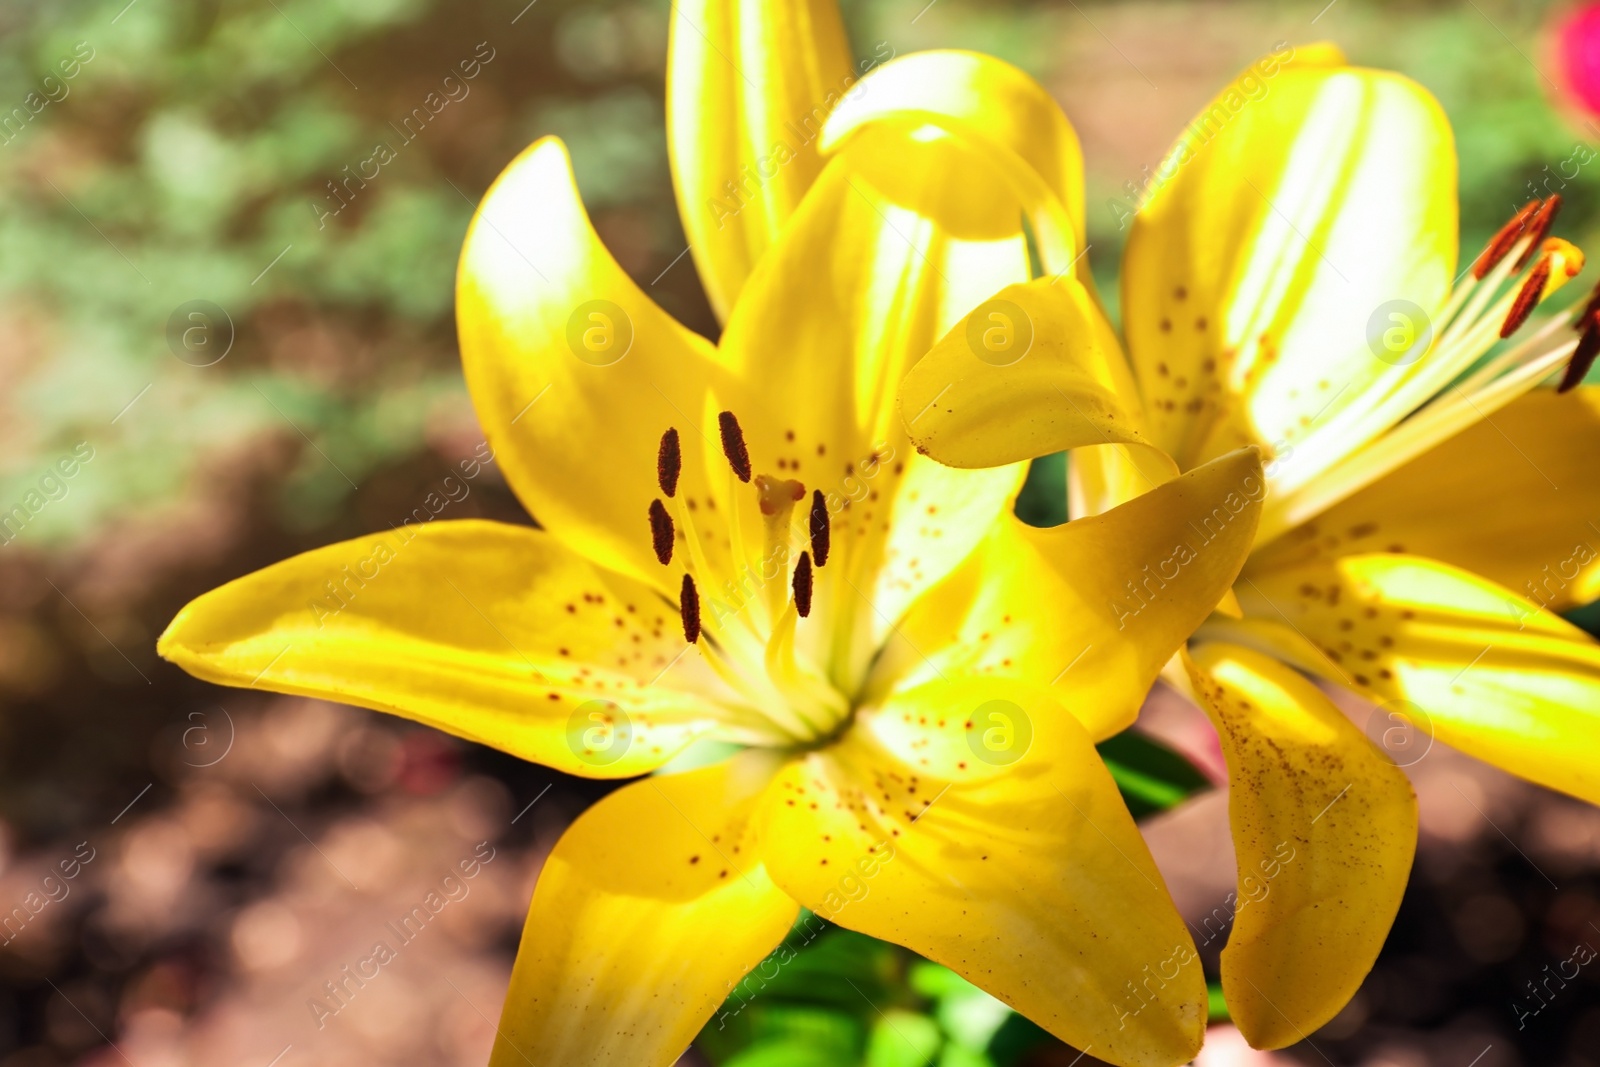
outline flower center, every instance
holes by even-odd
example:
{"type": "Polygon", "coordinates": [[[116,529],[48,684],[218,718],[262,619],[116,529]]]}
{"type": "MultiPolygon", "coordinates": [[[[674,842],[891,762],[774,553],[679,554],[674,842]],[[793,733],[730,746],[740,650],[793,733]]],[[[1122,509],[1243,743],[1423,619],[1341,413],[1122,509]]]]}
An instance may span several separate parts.
{"type": "Polygon", "coordinates": [[[775,727],[783,744],[807,745],[834,734],[854,711],[838,676],[833,651],[848,648],[854,612],[841,609],[835,583],[822,583],[821,575],[834,554],[834,526],[825,495],[795,479],[756,472],[739,420],[726,410],[717,417],[721,449],[728,468],[727,509],[718,511],[710,497],[702,509],[678,493],[683,451],[678,430],[670,427],[662,436],[657,457],[657,479],[662,495],[649,505],[651,547],[662,566],[681,566],[679,609],[685,641],[696,646],[717,675],[775,727]],[[752,494],[761,526],[759,547],[746,523],[752,494]]]}

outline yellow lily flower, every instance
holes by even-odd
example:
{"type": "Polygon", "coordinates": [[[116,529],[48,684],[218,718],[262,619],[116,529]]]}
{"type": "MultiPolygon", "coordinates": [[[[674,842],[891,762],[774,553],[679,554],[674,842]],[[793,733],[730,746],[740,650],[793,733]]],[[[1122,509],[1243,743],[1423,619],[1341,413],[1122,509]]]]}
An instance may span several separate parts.
{"type": "MultiPolygon", "coordinates": [[[[956,467],[979,468],[1072,448],[1071,513],[1095,514],[1247,442],[1264,449],[1269,490],[1255,546],[1236,587],[1166,678],[1209,713],[1228,759],[1241,903],[1253,885],[1222,958],[1224,989],[1233,1018],[1253,1045],[1278,1048],[1309,1035],[1347,1003],[1374,961],[1401,901],[1415,845],[1416,802],[1400,767],[1436,738],[1525,778],[1600,803],[1600,646],[1552,613],[1600,591],[1600,486],[1588,459],[1600,434],[1598,393],[1534,388],[1569,363],[1562,389],[1572,390],[1600,348],[1596,300],[1578,317],[1579,341],[1557,336],[1570,317],[1531,321],[1537,305],[1582,269],[1582,253],[1549,233],[1559,201],[1530,204],[1458,277],[1456,159],[1450,127],[1438,104],[1421,86],[1394,74],[1352,67],[1326,45],[1276,51],[1244,72],[1182,134],[1153,178],[1133,223],[1122,275],[1126,357],[1089,291],[1073,278],[1043,278],[1006,289],[940,342],[903,382],[902,409],[917,447],[956,467]],[[1300,671],[1355,692],[1378,706],[1365,736],[1300,671]],[[971,340],[997,321],[1032,341],[1025,356],[1001,358],[971,340]]],[[[1117,612],[1137,612],[1163,584],[1159,568],[1137,575],[1115,602],[1117,612]]]]}
{"type": "Polygon", "coordinates": [[[1011,513],[1022,467],[958,472],[913,452],[893,407],[903,370],[980,300],[1029,274],[1027,215],[1052,261],[1074,259],[1082,212],[1072,128],[1044,96],[1002,116],[1054,138],[1018,157],[1045,177],[1014,187],[971,130],[984,91],[1029,94],[1021,73],[980,56],[937,55],[949,117],[853,127],[847,113],[758,177],[729,211],[735,161],[778,157],[764,142],[850,85],[831,4],[675,5],[669,106],[678,193],[708,288],[729,313],[716,346],[676,324],[622,271],[591,229],[560,142],[541,139],[511,163],[480,203],[461,254],[456,307],[467,382],[496,460],[539,528],[474,521],[428,521],[314,550],[230,583],[186,605],[159,641],[160,654],[205,680],[348,702],[412,719],[572,774],[617,778],[663,772],[619,788],[574,822],[551,853],[534,893],[491,1061],[494,1066],[672,1064],[739,980],[782,940],[803,906],[838,924],[907,946],[959,972],[1063,1039],[1117,1065],[1164,1067],[1188,1060],[1201,1044],[1207,994],[1194,946],[1093,743],[1127,726],[1158,672],[1236,579],[1260,518],[1260,452],[1237,449],[1104,514],[1048,532],[1022,526],[1011,513]],[[1179,570],[1133,619],[1103,609],[1125,576],[1155,557],[1179,570]],[[705,740],[741,746],[723,762],[679,771],[668,762],[705,740]],[[1233,520],[1214,538],[1191,531],[1226,500],[1233,520]]]}

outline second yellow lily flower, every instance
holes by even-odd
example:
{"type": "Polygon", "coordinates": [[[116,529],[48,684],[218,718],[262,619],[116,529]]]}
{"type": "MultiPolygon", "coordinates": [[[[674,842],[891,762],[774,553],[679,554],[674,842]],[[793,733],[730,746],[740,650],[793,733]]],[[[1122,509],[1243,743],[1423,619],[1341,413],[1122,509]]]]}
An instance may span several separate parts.
{"type": "MultiPolygon", "coordinates": [[[[1094,515],[1228,449],[1254,443],[1267,453],[1268,494],[1257,544],[1235,588],[1166,679],[1208,711],[1222,741],[1232,783],[1230,810],[1241,880],[1270,865],[1277,872],[1263,904],[1240,913],[1222,961],[1229,1012],[1254,1045],[1279,1048],[1308,1036],[1347,1003],[1376,957],[1401,900],[1416,840],[1416,802],[1398,762],[1372,742],[1407,726],[1551,788],[1600,803],[1600,646],[1552,613],[1596,593],[1600,484],[1584,458],[1600,435],[1595,394],[1533,388],[1577,358],[1569,387],[1600,340],[1592,323],[1536,318],[1535,308],[1583,268],[1582,253],[1550,233],[1559,202],[1530,204],[1458,278],[1455,150],[1446,116],[1425,89],[1396,74],[1352,67],[1329,45],[1267,56],[1221,93],[1179,138],[1133,222],[1122,279],[1126,356],[1089,290],[1071,277],[1049,277],[1006,289],[943,340],[906,378],[901,408],[917,447],[954,466],[981,467],[1072,448],[1072,512],[1094,515]],[[971,341],[987,323],[1015,320],[1031,341],[1027,354],[1000,360],[971,341]],[[1350,690],[1377,705],[1370,741],[1306,675],[1350,690]],[[1297,849],[1294,864],[1273,862],[1282,842],[1297,849]]],[[[1130,619],[1161,593],[1172,571],[1154,559],[1129,578],[1112,608],[1130,619]]],[[[1221,529],[1229,518],[1221,509],[1201,527],[1221,529]]]]}

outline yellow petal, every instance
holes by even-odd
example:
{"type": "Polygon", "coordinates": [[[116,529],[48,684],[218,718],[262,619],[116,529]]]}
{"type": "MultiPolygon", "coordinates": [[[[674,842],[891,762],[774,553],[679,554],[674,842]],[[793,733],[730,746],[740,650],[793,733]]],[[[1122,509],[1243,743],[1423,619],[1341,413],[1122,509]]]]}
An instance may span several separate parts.
{"type": "Polygon", "coordinates": [[[464,371],[476,410],[508,483],[547,530],[604,567],[667,586],[652,551],[646,515],[651,500],[659,495],[655,466],[660,437],[669,427],[679,426],[684,450],[684,496],[705,497],[703,450],[708,446],[697,426],[715,372],[710,344],[681,327],[646,297],[599,243],[579,200],[562,143],[546,137],[513,161],[484,196],[465,239],[458,273],[457,314],[464,371]]]}
{"type": "Polygon", "coordinates": [[[748,277],[822,168],[817,140],[827,117],[857,78],[836,0],[686,0],[672,4],[667,88],[668,144],[681,219],[707,294],[719,318],[726,318],[748,277]]]}
{"type": "Polygon", "coordinates": [[[1457,251],[1456,155],[1448,123],[1438,104],[1421,86],[1391,73],[1330,65],[1320,49],[1301,59],[1283,51],[1265,57],[1235,80],[1186,128],[1153,178],[1153,192],[1132,225],[1123,278],[1124,325],[1148,406],[1155,441],[1186,466],[1243,443],[1259,443],[1293,456],[1274,477],[1274,486],[1305,480],[1357,444],[1348,429],[1375,401],[1414,370],[1377,359],[1368,338],[1370,322],[1413,306],[1428,317],[1441,310],[1452,283],[1457,251]]]}
{"type": "Polygon", "coordinates": [[[783,425],[767,428],[775,454],[793,453],[801,476],[820,470],[832,471],[897,434],[893,408],[897,387],[909,367],[967,313],[1006,285],[1028,279],[1028,257],[1018,206],[981,157],[949,136],[910,138],[875,129],[861,134],[834,157],[778,244],[763,261],[734,312],[719,345],[719,357],[739,378],[756,384],[787,417],[783,425]]]}
{"type": "Polygon", "coordinates": [[[1070,459],[1067,472],[1068,516],[1072,518],[1097,515],[1128,501],[1177,474],[1179,469],[1171,456],[1157,448],[1147,445],[1102,444],[1075,449],[1070,459]]]}
{"type": "Polygon", "coordinates": [[[1316,565],[1257,572],[1252,564],[1236,588],[1248,616],[1292,627],[1320,649],[1319,671],[1383,704],[1373,715],[1400,714],[1414,721],[1421,732],[1517,775],[1595,803],[1600,801],[1600,768],[1592,756],[1600,747],[1600,646],[1577,628],[1502,587],[1443,563],[1405,555],[1362,555],[1316,565]]]}
{"type": "Polygon", "coordinates": [[[1594,476],[1593,456],[1600,455],[1600,387],[1585,387],[1567,395],[1537,389],[1261,549],[1252,564],[1267,568],[1326,560],[1342,555],[1395,549],[1448,562],[1506,586],[1548,610],[1560,612],[1600,597],[1600,479],[1594,476]]]}
{"type": "Polygon", "coordinates": [[[1050,94],[1029,75],[993,57],[971,52],[937,50],[910,54],[871,72],[830,117],[822,139],[823,152],[830,152],[861,129],[874,124],[893,124],[909,132],[930,124],[971,142],[999,164],[1033,220],[1039,237],[1042,266],[1049,275],[1070,271],[1082,248],[1085,233],[1082,153],[1074,128],[1050,94]]]}
{"type": "Polygon", "coordinates": [[[1266,489],[1257,452],[1244,449],[1177,478],[1107,513],[1040,530],[1014,520],[1000,524],[970,560],[915,606],[880,659],[868,692],[880,696],[894,686],[916,686],[940,678],[979,674],[1049,686],[1098,741],[1128,727],[1160,669],[1227,593],[1252,543],[1266,489]]]}
{"type": "Polygon", "coordinates": [[[588,810],[564,833],[541,872],[528,915],[490,1063],[491,1067],[570,1064],[591,1067],[666,1067],[674,1063],[743,976],[782,940],[798,915],[798,906],[769,879],[746,828],[755,801],[776,767],[772,756],[751,752],[719,765],[681,774],[652,777],[619,789],[588,810]]]}
{"type": "Polygon", "coordinates": [[[1236,646],[1208,643],[1194,649],[1191,678],[1222,741],[1230,778],[1229,813],[1239,872],[1236,895],[1202,924],[1201,947],[1224,935],[1230,915],[1233,922],[1222,956],[1222,980],[1231,1017],[1255,1048],[1280,1048],[1304,1039],[1337,1014],[1354,994],[1375,961],[1399,907],[1411,866],[1417,838],[1417,805],[1408,779],[1310,681],[1268,656],[1236,646]]]}
{"type": "MultiPolygon", "coordinates": [[[[913,452],[893,407],[897,388],[908,366],[976,304],[1029,271],[1019,208],[979,156],[950,137],[908,138],[886,130],[866,130],[836,154],[750,280],[720,340],[718,358],[774,416],[742,423],[756,471],[796,481],[828,498],[841,544],[840,557],[819,573],[864,614],[853,659],[870,656],[882,631],[900,615],[911,596],[958,563],[1008,506],[1025,473],[1018,467],[976,472],[950,471],[913,452]]],[[[762,528],[749,495],[744,529],[762,528]]],[[[752,554],[748,564],[758,574],[764,562],[752,554]]]]}
{"type": "Polygon", "coordinates": [[[1012,285],[982,303],[915,365],[900,386],[900,410],[915,446],[941,462],[964,468],[984,468],[1087,445],[1118,444],[1148,446],[1137,387],[1112,329],[1089,291],[1076,279],[1064,277],[1012,285]]]}
{"type": "Polygon", "coordinates": [[[765,860],[775,882],[825,920],[909,947],[964,976],[1057,1036],[1107,1063],[1159,1067],[1187,1062],[1200,1047],[1205,1018],[1205,985],[1193,944],[1135,825],[1088,737],[1066,708],[1042,690],[985,679],[959,679],[900,694],[883,707],[865,711],[840,744],[808,754],[785,769],[770,787],[759,817],[765,860]],[[903,758],[885,743],[876,720],[914,723],[924,736],[903,758]],[[964,769],[935,756],[949,776],[923,766],[921,752],[968,751],[964,769]]]}
{"type": "Polygon", "coordinates": [[[466,520],[400,528],[304,553],[214,589],[183,608],[159,640],[159,653],[196,676],[215,683],[324,698],[395,714],[569,773],[595,777],[627,777],[653,769],[728,716],[715,703],[716,685],[699,673],[696,656],[672,663],[684,647],[677,613],[640,583],[600,572],[542,531],[486,521],[466,520]],[[671,665],[661,684],[649,684],[671,665]]]}

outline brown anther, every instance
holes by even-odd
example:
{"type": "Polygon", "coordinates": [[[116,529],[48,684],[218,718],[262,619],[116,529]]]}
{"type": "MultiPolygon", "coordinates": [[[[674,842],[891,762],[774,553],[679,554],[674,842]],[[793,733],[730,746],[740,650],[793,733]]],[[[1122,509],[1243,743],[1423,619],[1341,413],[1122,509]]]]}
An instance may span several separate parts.
{"type": "Polygon", "coordinates": [[[663,565],[669,564],[673,553],[675,532],[673,521],[661,500],[655,498],[649,506],[649,515],[653,548],[658,561],[663,565]]]}
{"type": "Polygon", "coordinates": [[[1600,310],[1591,313],[1583,320],[1585,328],[1568,362],[1557,391],[1561,393],[1569,392],[1582,382],[1600,355],[1600,310]]]}
{"type": "Polygon", "coordinates": [[[1592,329],[1590,322],[1595,313],[1600,310],[1600,284],[1597,284],[1584,307],[1575,319],[1573,325],[1574,330],[1581,334],[1587,333],[1592,329]]]}
{"type": "Polygon", "coordinates": [[[1530,218],[1542,208],[1543,202],[1536,199],[1527,204],[1514,215],[1488,243],[1472,267],[1473,278],[1481,280],[1507,255],[1526,230],[1530,218]]]}
{"type": "Polygon", "coordinates": [[[687,573],[683,575],[680,597],[680,612],[685,640],[689,644],[696,644],[700,635],[700,604],[698,594],[692,577],[687,573]]]}
{"type": "Polygon", "coordinates": [[[795,568],[792,584],[795,606],[800,618],[808,617],[811,609],[813,588],[813,574],[811,557],[808,553],[802,552],[795,568]]]}
{"type": "Polygon", "coordinates": [[[670,499],[675,496],[681,470],[681,451],[679,435],[676,428],[669,428],[663,435],[659,444],[657,463],[658,485],[665,496],[670,499]]]}
{"type": "Polygon", "coordinates": [[[1508,338],[1522,326],[1542,299],[1551,271],[1551,260],[1549,256],[1542,257],[1529,273],[1514,300],[1500,331],[1501,339],[1508,338]]]}
{"type": "Polygon", "coordinates": [[[1545,238],[1548,234],[1562,206],[1562,198],[1558,193],[1544,201],[1527,223],[1530,240],[1528,247],[1514,265],[1513,270],[1519,271],[1538,253],[1545,238]]]}
{"type": "Polygon", "coordinates": [[[830,550],[831,530],[824,494],[819,490],[813,492],[809,518],[809,529],[811,550],[816,566],[820,568],[826,564],[830,550]]]}
{"type": "Polygon", "coordinates": [[[736,418],[730,410],[719,413],[718,419],[723,452],[736,476],[743,482],[747,483],[751,482],[752,470],[749,454],[742,431],[736,418]]]}

